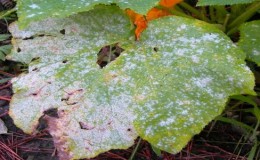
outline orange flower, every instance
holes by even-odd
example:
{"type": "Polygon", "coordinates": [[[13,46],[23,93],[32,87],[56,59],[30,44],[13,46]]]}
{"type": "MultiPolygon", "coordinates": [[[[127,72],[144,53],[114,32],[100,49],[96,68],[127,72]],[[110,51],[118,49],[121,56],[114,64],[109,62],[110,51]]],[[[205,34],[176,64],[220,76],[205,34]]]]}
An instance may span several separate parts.
{"type": "MultiPolygon", "coordinates": [[[[126,10],[126,12],[130,18],[132,22],[136,25],[135,36],[136,34],[136,39],[139,40],[142,31],[144,31],[147,27],[148,20],[149,21],[159,18],[160,17],[166,16],[171,14],[166,10],[163,10],[155,8],[151,8],[153,9],[149,10],[146,16],[142,15],[139,14],[131,10],[130,9],[126,10]]],[[[169,8],[170,8],[177,4],[178,3],[179,3],[183,0],[161,0],[159,4],[164,7],[169,8]]]]}
{"type": "Polygon", "coordinates": [[[162,6],[169,8],[170,8],[179,3],[184,0],[161,0],[159,4],[162,6]]]}

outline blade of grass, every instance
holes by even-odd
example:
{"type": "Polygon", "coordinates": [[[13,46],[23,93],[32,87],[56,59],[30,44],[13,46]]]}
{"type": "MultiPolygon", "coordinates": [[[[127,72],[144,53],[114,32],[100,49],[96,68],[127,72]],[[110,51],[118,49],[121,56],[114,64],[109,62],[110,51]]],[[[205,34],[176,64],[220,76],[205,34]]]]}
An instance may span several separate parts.
{"type": "Polygon", "coordinates": [[[228,123],[239,126],[249,131],[255,131],[253,130],[255,129],[250,126],[238,121],[233,119],[227,118],[220,116],[216,117],[215,120],[221,121],[227,123],[228,123]]]}
{"type": "Polygon", "coordinates": [[[140,137],[136,145],[136,146],[133,151],[129,159],[129,160],[133,160],[135,156],[137,151],[142,139],[140,137]]]}

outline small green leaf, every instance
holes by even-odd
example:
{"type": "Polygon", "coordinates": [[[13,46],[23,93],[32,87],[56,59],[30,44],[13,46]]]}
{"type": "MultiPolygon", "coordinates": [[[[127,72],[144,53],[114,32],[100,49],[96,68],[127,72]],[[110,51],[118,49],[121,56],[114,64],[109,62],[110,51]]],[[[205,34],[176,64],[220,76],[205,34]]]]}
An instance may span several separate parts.
{"type": "Polygon", "coordinates": [[[260,20],[256,20],[258,21],[254,21],[243,24],[240,28],[240,35],[241,35],[240,39],[238,43],[238,47],[239,45],[246,54],[247,52],[247,59],[254,62],[259,66],[260,66],[260,33],[259,35],[260,27],[260,20]]]}
{"type": "Polygon", "coordinates": [[[0,58],[3,62],[5,60],[5,56],[9,54],[11,51],[12,45],[3,45],[5,46],[0,46],[0,58]]]}
{"type": "Polygon", "coordinates": [[[8,34],[0,34],[0,41],[3,41],[7,39],[12,35],[8,34]]]}
{"type": "Polygon", "coordinates": [[[244,62],[245,54],[239,48],[235,46],[225,34],[213,26],[201,21],[173,16],[151,21],[147,30],[143,33],[140,41],[135,41],[130,31],[131,25],[129,20],[122,10],[114,6],[99,6],[88,12],[61,19],[49,19],[31,24],[27,30],[19,30],[16,22],[9,27],[13,37],[14,48],[8,58],[14,60],[29,63],[29,73],[21,75],[12,80],[14,93],[10,106],[10,112],[15,124],[27,133],[33,133],[37,127],[39,118],[43,117],[47,120],[49,132],[53,137],[61,159],[77,159],[94,157],[100,153],[113,149],[130,147],[138,136],[146,140],[159,149],[173,153],[179,152],[195,134],[199,133],[208,123],[222,112],[230,95],[245,94],[254,94],[254,76],[244,62]],[[125,49],[119,57],[102,69],[96,63],[100,49],[111,44],[116,44],[125,49]],[[57,109],[58,118],[45,115],[46,111],[57,109]],[[36,58],[40,58],[36,61],[31,61],[36,58]]]}
{"type": "Polygon", "coordinates": [[[214,5],[227,5],[242,4],[251,3],[259,0],[199,0],[197,4],[197,6],[201,6],[214,5]]]}
{"type": "Polygon", "coordinates": [[[152,145],[151,146],[152,150],[156,153],[156,155],[160,157],[161,156],[162,156],[161,150],[158,148],[152,145]]]}
{"type": "Polygon", "coordinates": [[[36,21],[42,20],[49,17],[56,17],[61,18],[69,16],[77,13],[92,10],[95,5],[102,4],[110,4],[114,3],[118,5],[120,8],[124,9],[129,8],[137,12],[138,13],[143,14],[145,15],[148,11],[150,9],[156,5],[158,4],[158,0],[79,0],[43,0],[39,0],[35,1],[27,0],[21,0],[19,1],[18,2],[18,14],[20,27],[24,27],[28,25],[30,23],[36,21]]]}

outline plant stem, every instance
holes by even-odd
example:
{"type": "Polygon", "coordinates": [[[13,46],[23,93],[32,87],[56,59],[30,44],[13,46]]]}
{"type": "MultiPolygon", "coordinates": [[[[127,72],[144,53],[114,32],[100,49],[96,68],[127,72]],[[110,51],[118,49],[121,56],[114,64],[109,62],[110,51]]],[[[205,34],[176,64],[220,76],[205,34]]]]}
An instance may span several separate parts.
{"type": "Polygon", "coordinates": [[[189,18],[193,19],[195,17],[193,17],[181,12],[174,9],[172,9],[164,8],[167,10],[171,13],[178,16],[189,18]]]}
{"type": "Polygon", "coordinates": [[[207,17],[202,14],[195,8],[189,5],[188,3],[183,2],[179,4],[180,6],[184,8],[190,12],[194,15],[198,17],[199,19],[203,19],[208,22],[210,22],[210,21],[207,17]]]}
{"type": "Polygon", "coordinates": [[[109,45],[109,51],[108,62],[106,63],[110,63],[111,61],[112,48],[112,45],[109,45]]]}
{"type": "Polygon", "coordinates": [[[129,160],[133,160],[134,157],[140,144],[142,139],[140,137],[136,145],[136,146],[133,151],[129,159],[129,160]]]}
{"type": "Polygon", "coordinates": [[[260,9],[260,2],[257,2],[252,4],[248,7],[247,7],[246,11],[235,19],[233,22],[228,25],[228,30],[227,35],[230,35],[236,32],[239,26],[246,21],[252,16],[253,16],[254,13],[260,9]]]}
{"type": "Polygon", "coordinates": [[[225,32],[226,30],[226,29],[230,16],[230,14],[226,14],[226,16],[223,24],[224,30],[225,32]]]}
{"type": "Polygon", "coordinates": [[[0,15],[0,19],[1,19],[9,15],[17,10],[17,8],[13,8],[7,11],[2,15],[0,15]]]}
{"type": "Polygon", "coordinates": [[[173,8],[174,9],[170,9],[166,7],[165,7],[158,5],[160,6],[156,6],[155,8],[163,10],[166,10],[172,14],[179,16],[193,19],[194,17],[188,15],[180,11],[177,11],[177,10],[173,8]]]}
{"type": "Polygon", "coordinates": [[[209,10],[210,18],[213,23],[215,23],[216,20],[215,9],[213,6],[209,6],[209,10]]]}

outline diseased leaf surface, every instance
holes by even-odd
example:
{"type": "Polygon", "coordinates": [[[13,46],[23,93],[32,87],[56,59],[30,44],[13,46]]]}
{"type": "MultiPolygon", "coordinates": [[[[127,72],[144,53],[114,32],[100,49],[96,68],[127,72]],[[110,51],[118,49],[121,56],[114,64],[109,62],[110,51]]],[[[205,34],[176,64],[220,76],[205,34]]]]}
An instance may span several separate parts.
{"type": "Polygon", "coordinates": [[[259,35],[260,27],[260,20],[256,20],[258,21],[254,21],[243,24],[240,28],[240,39],[238,44],[247,55],[249,60],[255,62],[259,67],[260,65],[260,33],[259,35]]]}
{"type": "Polygon", "coordinates": [[[29,23],[51,17],[57,17],[61,18],[74,14],[85,11],[89,11],[89,10],[93,9],[94,6],[100,4],[110,4],[114,3],[116,4],[123,9],[130,8],[138,13],[145,15],[149,9],[153,7],[158,4],[158,0],[39,0],[35,1],[29,0],[19,0],[18,3],[18,8],[19,24],[23,27],[28,25],[29,23]]]}
{"type": "Polygon", "coordinates": [[[93,157],[100,153],[107,151],[114,148],[127,148],[134,144],[134,140],[137,136],[132,123],[134,116],[132,112],[129,108],[131,102],[130,97],[123,92],[118,91],[112,96],[106,85],[102,71],[96,63],[98,53],[101,47],[116,42],[126,40],[129,36],[130,21],[123,11],[116,7],[97,7],[92,11],[76,15],[63,19],[50,19],[37,23],[32,24],[28,31],[19,31],[17,25],[13,24],[10,28],[14,37],[16,38],[13,51],[9,58],[26,63],[30,62],[34,58],[40,57],[41,58],[30,63],[29,74],[25,75],[13,80],[13,89],[15,93],[14,97],[11,103],[12,107],[10,113],[13,117],[16,125],[21,128],[27,133],[34,132],[40,118],[44,111],[54,108],[58,108],[58,112],[59,118],[45,116],[48,122],[49,130],[53,137],[59,153],[60,159],[80,159],[86,157],[93,157]],[[65,36],[59,31],[65,29],[65,36]],[[22,40],[27,38],[34,37],[33,39],[22,40]]]}
{"type": "Polygon", "coordinates": [[[252,74],[244,63],[245,54],[231,43],[229,39],[223,33],[213,26],[198,21],[176,17],[167,17],[153,21],[142,35],[139,47],[128,51],[133,57],[127,61],[118,73],[123,73],[130,75],[132,82],[138,86],[134,97],[137,104],[134,108],[135,112],[138,116],[134,121],[135,127],[139,135],[160,149],[173,153],[177,153],[185,146],[192,136],[200,132],[202,128],[223,111],[229,95],[245,93],[253,94],[254,79],[252,74]]]}
{"type": "Polygon", "coordinates": [[[197,6],[201,6],[214,5],[227,5],[242,4],[251,3],[259,0],[199,0],[197,4],[197,6]]]}
{"type": "Polygon", "coordinates": [[[253,94],[254,80],[253,75],[244,62],[245,55],[222,32],[210,25],[200,21],[176,17],[167,17],[150,22],[148,30],[143,33],[140,41],[136,42],[129,34],[130,21],[118,7],[100,7],[88,12],[62,19],[49,19],[45,21],[32,24],[27,31],[18,30],[17,24],[11,25],[10,30],[15,39],[13,53],[7,58],[28,63],[34,58],[40,58],[30,63],[29,74],[24,74],[12,80],[14,92],[10,107],[10,113],[16,125],[28,133],[34,132],[40,118],[46,110],[57,107],[58,117],[44,116],[48,123],[50,132],[53,137],[61,159],[77,159],[94,157],[98,154],[116,148],[126,148],[132,145],[136,137],[140,136],[150,142],[154,146],[172,153],[178,152],[183,148],[193,135],[199,133],[205,125],[222,112],[229,96],[236,94],[253,94]],[[104,46],[116,43],[124,49],[123,53],[114,61],[102,69],[96,63],[98,51],[104,46]],[[26,37],[35,37],[27,40],[26,37]]]}

